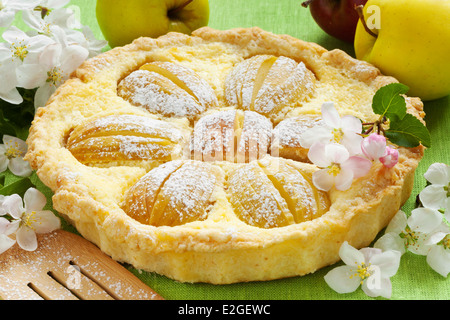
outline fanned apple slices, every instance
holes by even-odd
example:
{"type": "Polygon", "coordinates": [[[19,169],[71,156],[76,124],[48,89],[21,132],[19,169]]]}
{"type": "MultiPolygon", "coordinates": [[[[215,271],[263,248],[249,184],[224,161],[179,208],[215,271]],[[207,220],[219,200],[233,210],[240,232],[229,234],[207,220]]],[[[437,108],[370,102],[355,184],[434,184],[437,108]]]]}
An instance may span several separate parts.
{"type": "Polygon", "coordinates": [[[208,108],[216,106],[218,102],[214,91],[210,85],[196,73],[191,69],[176,63],[156,61],[143,65],[140,69],[133,72],[118,83],[118,95],[132,104],[147,109],[150,113],[158,114],[169,117],[187,117],[191,119],[205,111],[208,108]]]}
{"type": "Polygon", "coordinates": [[[269,228],[280,227],[311,220],[321,216],[328,210],[330,203],[327,193],[317,190],[311,182],[311,173],[298,169],[281,158],[266,157],[241,167],[231,172],[228,177],[228,185],[230,197],[230,202],[236,214],[241,220],[250,225],[262,228],[269,228]]]}
{"type": "Polygon", "coordinates": [[[150,171],[139,180],[136,184],[132,186],[126,194],[123,209],[129,216],[142,223],[157,226],[176,226],[195,221],[201,221],[206,219],[208,215],[208,208],[213,202],[212,196],[216,186],[223,183],[224,176],[223,172],[220,168],[205,162],[190,160],[175,160],[164,164],[150,171]]]}
{"type": "Polygon", "coordinates": [[[179,129],[168,122],[158,120],[143,116],[122,114],[120,115],[110,115],[94,119],[84,124],[77,126],[71,133],[67,141],[67,148],[77,160],[86,165],[104,165],[124,162],[146,160],[168,161],[181,156],[183,150],[182,143],[185,139],[185,134],[179,129]]]}
{"type": "Polygon", "coordinates": [[[269,151],[273,127],[271,121],[265,117],[255,112],[238,110],[232,110],[220,111],[204,116],[195,124],[193,135],[191,141],[191,152],[193,159],[204,161],[226,161],[243,163],[258,159],[266,155],[269,151]]]}
{"type": "Polygon", "coordinates": [[[228,75],[225,82],[225,98],[230,105],[236,106],[245,110],[255,111],[272,119],[277,120],[283,116],[283,109],[296,103],[300,103],[306,100],[314,92],[315,86],[315,75],[309,70],[308,70],[303,62],[298,63],[294,60],[283,56],[278,57],[269,55],[258,55],[247,59],[236,65],[228,75]]]}
{"type": "Polygon", "coordinates": [[[301,134],[307,130],[315,126],[323,125],[324,123],[320,115],[310,114],[305,114],[290,118],[286,118],[276,125],[273,131],[273,138],[271,146],[271,154],[275,154],[281,157],[295,160],[303,162],[310,162],[308,155],[308,149],[306,149],[301,146],[300,139],[301,134]]]}

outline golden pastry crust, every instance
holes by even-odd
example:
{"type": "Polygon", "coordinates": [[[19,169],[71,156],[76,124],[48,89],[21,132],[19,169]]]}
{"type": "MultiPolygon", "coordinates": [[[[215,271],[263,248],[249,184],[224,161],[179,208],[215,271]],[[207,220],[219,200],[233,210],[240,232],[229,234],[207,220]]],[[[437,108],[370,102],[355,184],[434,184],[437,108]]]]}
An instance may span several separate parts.
{"type": "MultiPolygon", "coordinates": [[[[345,241],[356,247],[368,246],[408,198],[412,189],[415,169],[423,155],[423,146],[412,149],[400,148],[399,163],[390,170],[379,164],[373,166],[368,175],[355,181],[350,189],[344,192],[333,190],[329,193],[330,206],[328,211],[315,219],[273,228],[260,228],[245,223],[234,214],[226,185],[215,187],[209,200],[214,204],[209,208],[207,218],[174,226],[155,226],[141,223],[129,216],[122,208],[128,190],[151,169],[162,165],[165,161],[141,161],[132,165],[119,163],[108,166],[88,166],[80,163],[66,147],[69,136],[76,127],[89,122],[92,118],[117,114],[129,114],[165,121],[185,132],[193,132],[192,119],[165,117],[134,106],[117,95],[118,83],[133,71],[152,61],[170,61],[189,67],[209,83],[217,98],[219,108],[226,107],[224,89],[227,73],[240,62],[255,55],[284,56],[303,63],[316,76],[316,88],[311,97],[279,118],[272,118],[274,126],[286,117],[320,113],[320,105],[326,101],[334,101],[340,114],[353,114],[366,121],[375,119],[371,107],[372,96],[378,88],[397,80],[382,75],[376,68],[364,62],[356,60],[339,50],[328,51],[316,44],[302,41],[286,35],[277,35],[255,28],[220,31],[205,27],[194,32],[192,36],[170,33],[157,39],[141,38],[124,47],[113,49],[85,62],[50,99],[45,107],[38,109],[27,141],[29,148],[26,156],[42,181],[54,191],[53,207],[66,217],[84,237],[93,242],[114,259],[132,264],[136,268],[159,273],[179,281],[223,284],[247,281],[268,280],[307,274],[338,261],[340,245],[345,241]]],[[[211,164],[218,167],[225,180],[232,171],[248,164],[218,161],[211,164]]],[[[407,97],[408,111],[419,117],[424,116],[420,99],[407,97]]],[[[313,165],[289,159],[281,160],[305,172],[317,170],[313,165]]],[[[269,162],[278,159],[268,155],[269,162]]]]}

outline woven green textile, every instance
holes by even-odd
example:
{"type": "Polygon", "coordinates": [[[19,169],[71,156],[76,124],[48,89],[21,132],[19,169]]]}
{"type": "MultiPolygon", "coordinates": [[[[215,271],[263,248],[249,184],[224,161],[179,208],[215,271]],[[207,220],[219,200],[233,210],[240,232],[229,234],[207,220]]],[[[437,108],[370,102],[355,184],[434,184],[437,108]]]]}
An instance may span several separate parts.
{"type": "MultiPolygon", "coordinates": [[[[167,299],[244,299],[248,300],[261,299],[281,299],[285,300],[316,299],[349,299],[371,299],[364,294],[361,289],[349,294],[337,294],[324,281],[325,274],[339,264],[328,267],[306,276],[265,282],[243,283],[228,285],[190,284],[177,282],[156,274],[144,272],[128,267],[134,274],[167,299]]],[[[280,34],[288,34],[306,41],[316,42],[329,50],[339,48],[354,56],[353,46],[326,35],[318,26],[312,18],[308,9],[302,8],[300,0],[210,0],[210,27],[220,29],[257,26],[268,31],[280,34]]],[[[399,271],[392,279],[392,300],[415,299],[437,300],[450,299],[450,277],[444,278],[429,267],[424,257],[406,253],[402,258],[399,271]]],[[[403,208],[405,212],[410,212],[414,206],[416,196],[424,187],[426,182],[423,176],[429,165],[436,161],[450,164],[450,98],[446,97],[435,101],[425,103],[426,121],[432,137],[432,147],[426,151],[425,156],[416,173],[416,183],[411,197],[403,208]]],[[[95,17],[95,0],[72,0],[70,4],[80,7],[82,23],[90,26],[98,38],[102,36],[95,17]]],[[[34,177],[35,181],[51,200],[51,193],[34,177]]]]}

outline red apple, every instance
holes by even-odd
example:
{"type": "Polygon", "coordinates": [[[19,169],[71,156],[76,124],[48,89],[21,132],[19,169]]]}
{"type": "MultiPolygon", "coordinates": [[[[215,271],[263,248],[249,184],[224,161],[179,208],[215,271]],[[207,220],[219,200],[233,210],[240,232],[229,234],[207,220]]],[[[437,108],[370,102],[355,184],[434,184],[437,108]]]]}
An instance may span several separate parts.
{"type": "Polygon", "coordinates": [[[355,31],[359,17],[357,12],[354,6],[363,5],[368,1],[366,0],[307,0],[302,3],[302,6],[307,7],[309,6],[312,17],[316,22],[325,32],[334,37],[347,42],[352,43],[354,42],[355,31]]]}

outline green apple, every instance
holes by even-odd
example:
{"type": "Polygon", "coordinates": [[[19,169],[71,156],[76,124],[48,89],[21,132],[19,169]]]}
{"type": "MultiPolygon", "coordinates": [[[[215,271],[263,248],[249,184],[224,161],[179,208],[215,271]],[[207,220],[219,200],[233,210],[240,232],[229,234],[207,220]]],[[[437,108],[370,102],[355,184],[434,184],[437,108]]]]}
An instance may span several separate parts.
{"type": "Polygon", "coordinates": [[[356,58],[367,61],[378,67],[383,74],[395,77],[400,82],[410,87],[409,96],[416,96],[425,101],[439,98],[450,95],[450,0],[369,0],[364,7],[364,19],[366,27],[375,34],[369,34],[360,19],[358,23],[354,43],[356,58]]]}
{"type": "Polygon", "coordinates": [[[151,37],[155,38],[172,31],[190,34],[193,30],[207,25],[209,20],[209,4],[208,0],[97,0],[96,9],[97,20],[101,30],[105,38],[111,47],[122,46],[131,42],[135,39],[142,36],[151,37]]]}

